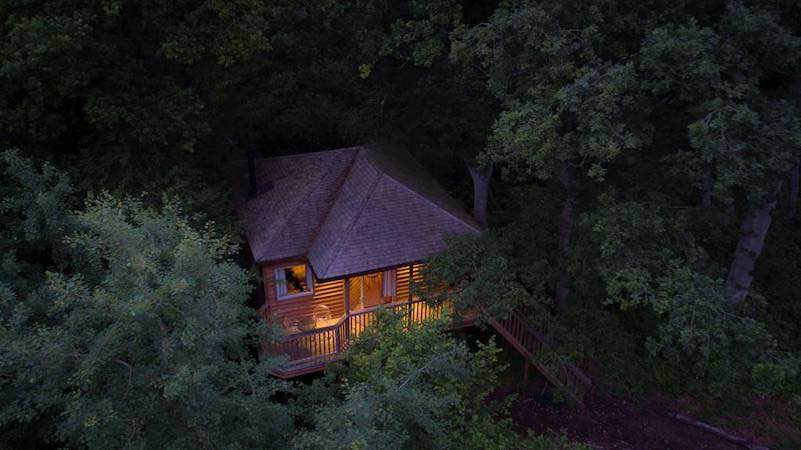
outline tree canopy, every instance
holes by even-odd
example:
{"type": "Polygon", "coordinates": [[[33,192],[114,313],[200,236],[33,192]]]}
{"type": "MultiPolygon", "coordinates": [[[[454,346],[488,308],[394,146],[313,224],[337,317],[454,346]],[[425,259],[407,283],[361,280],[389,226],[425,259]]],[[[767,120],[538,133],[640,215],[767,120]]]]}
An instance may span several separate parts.
{"type": "MultiPolygon", "coordinates": [[[[262,285],[251,267],[235,213],[247,175],[246,152],[266,157],[370,143],[402,144],[487,228],[479,238],[453,237],[444,253],[432,257],[419,293],[433,303],[446,299],[434,289],[448,284],[457,312],[480,309],[487,320],[518,312],[549,342],[549,357],[582,366],[602,390],[642,398],[696,399],[721,416],[743,412],[759,401],[777,401],[796,419],[801,391],[801,219],[798,207],[801,182],[801,7],[796,0],[640,1],[636,0],[342,1],[185,0],[174,2],[12,0],[0,5],[0,401],[0,443],[11,446],[182,448],[336,447],[373,448],[515,447],[517,438],[502,407],[487,400],[501,373],[494,345],[472,346],[432,325],[407,334],[400,323],[386,316],[354,346],[343,364],[315,383],[281,381],[268,375],[282,358],[258,357],[259,346],[281,336],[252,309],[262,285]]],[[[567,442],[531,436],[525,446],[567,446],[567,442]]]]}

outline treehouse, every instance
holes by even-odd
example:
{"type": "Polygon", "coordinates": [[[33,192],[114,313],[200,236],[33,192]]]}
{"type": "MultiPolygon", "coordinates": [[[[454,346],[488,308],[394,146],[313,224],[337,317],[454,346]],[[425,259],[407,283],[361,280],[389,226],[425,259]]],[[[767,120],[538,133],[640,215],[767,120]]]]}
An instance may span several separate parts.
{"type": "Polygon", "coordinates": [[[363,146],[328,151],[262,159],[249,158],[250,192],[238,212],[244,224],[250,253],[262,276],[261,311],[266,320],[283,328],[286,336],[279,344],[262,350],[289,355],[290,362],[275,375],[289,377],[320,370],[327,363],[338,358],[349,342],[374,321],[379,307],[405,314],[408,321],[416,322],[440,316],[447,305],[430,306],[414,295],[413,282],[420,279],[422,266],[431,255],[444,249],[447,236],[480,233],[479,225],[406,153],[397,149],[363,146]]]}

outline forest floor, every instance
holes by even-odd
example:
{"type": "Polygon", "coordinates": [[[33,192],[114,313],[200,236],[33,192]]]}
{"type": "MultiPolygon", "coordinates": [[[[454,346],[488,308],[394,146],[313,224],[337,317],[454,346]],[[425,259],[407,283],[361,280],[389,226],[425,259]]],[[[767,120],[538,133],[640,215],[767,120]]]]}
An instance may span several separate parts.
{"type": "MultiPolygon", "coordinates": [[[[720,417],[726,409],[722,405],[708,404],[704,408],[690,399],[680,401],[657,398],[636,402],[614,395],[595,391],[582,408],[571,408],[553,399],[543,377],[532,369],[528,383],[522,384],[522,358],[503,338],[496,338],[495,342],[504,350],[499,356],[501,362],[508,365],[501,377],[501,387],[491,396],[491,400],[498,401],[512,396],[509,412],[514,423],[520,433],[549,434],[563,434],[572,441],[585,443],[596,449],[636,450],[687,449],[732,450],[744,448],[712,433],[673,418],[670,413],[679,413],[692,417],[715,418],[713,425],[719,425],[724,431],[744,439],[755,445],[768,446],[772,450],[801,449],[801,426],[794,421],[787,405],[765,399],[748,401],[748,406],[735,417],[720,417]]],[[[493,333],[474,329],[462,333],[474,340],[484,341],[493,333]]]]}
{"type": "Polygon", "coordinates": [[[611,396],[603,397],[597,396],[589,400],[583,408],[572,408],[553,402],[546,390],[534,383],[524,387],[507,387],[496,392],[495,398],[500,399],[512,394],[516,395],[510,406],[511,418],[521,432],[530,430],[537,434],[563,434],[572,441],[585,443],[596,449],[696,449],[733,450],[742,448],[715,435],[679,421],[670,416],[669,410],[655,403],[645,404],[634,404],[623,399],[611,396]]]}

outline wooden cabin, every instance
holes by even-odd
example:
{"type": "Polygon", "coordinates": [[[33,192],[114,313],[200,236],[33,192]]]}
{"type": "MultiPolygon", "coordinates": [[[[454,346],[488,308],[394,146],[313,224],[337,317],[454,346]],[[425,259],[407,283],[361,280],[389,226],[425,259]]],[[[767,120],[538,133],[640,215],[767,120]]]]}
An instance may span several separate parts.
{"type": "Polygon", "coordinates": [[[403,150],[374,146],[361,146],[320,152],[250,160],[250,193],[238,212],[245,226],[249,250],[263,277],[263,304],[261,310],[266,320],[282,327],[287,335],[279,345],[262,350],[287,354],[291,361],[275,375],[290,377],[322,369],[326,363],[338,358],[351,340],[374,321],[377,309],[382,308],[403,312],[413,322],[438,317],[448,305],[432,307],[412,295],[412,282],[420,279],[422,267],[430,256],[444,249],[446,238],[452,235],[480,233],[480,227],[458,203],[403,150]]]}

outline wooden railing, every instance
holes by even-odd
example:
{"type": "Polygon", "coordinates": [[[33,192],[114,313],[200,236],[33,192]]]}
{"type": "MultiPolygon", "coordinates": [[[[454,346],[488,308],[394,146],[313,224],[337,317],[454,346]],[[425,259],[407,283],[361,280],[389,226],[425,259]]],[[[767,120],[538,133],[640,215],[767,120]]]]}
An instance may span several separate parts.
{"type": "Polygon", "coordinates": [[[500,320],[489,319],[490,324],[553,384],[562,389],[579,403],[583,402],[592,385],[590,378],[574,365],[568,362],[561,361],[555,362],[545,362],[538,358],[546,348],[546,344],[542,335],[528,323],[520,313],[512,312],[507,318],[500,320]]]}
{"type": "MultiPolygon", "coordinates": [[[[269,353],[287,355],[289,362],[282,368],[274,372],[277,376],[292,377],[319,370],[326,364],[339,358],[353,340],[376,321],[378,311],[382,309],[394,313],[402,314],[404,318],[404,324],[408,327],[410,323],[420,323],[424,321],[441,317],[444,311],[452,309],[448,302],[432,306],[421,300],[415,300],[410,302],[401,302],[381,305],[354,312],[342,318],[333,325],[299,333],[289,335],[267,349],[269,353]]],[[[457,326],[469,325],[469,321],[462,321],[457,326]]]]}
{"type": "MultiPolygon", "coordinates": [[[[273,371],[275,375],[288,378],[320,370],[327,364],[340,358],[354,339],[377,321],[377,314],[380,309],[403,315],[405,327],[431,319],[440,318],[445,310],[452,310],[452,305],[447,302],[432,306],[421,300],[416,300],[409,302],[391,303],[358,311],[344,317],[332,325],[304,332],[289,335],[269,348],[268,353],[286,355],[289,361],[280,369],[273,371]]],[[[579,369],[569,362],[557,361],[545,361],[540,357],[547,348],[544,338],[519,312],[513,312],[506,318],[499,320],[489,319],[489,323],[519,352],[529,361],[553,384],[581,403],[592,386],[591,380],[579,369]]],[[[474,314],[451,324],[452,328],[471,325],[475,318],[474,314]]]]}

